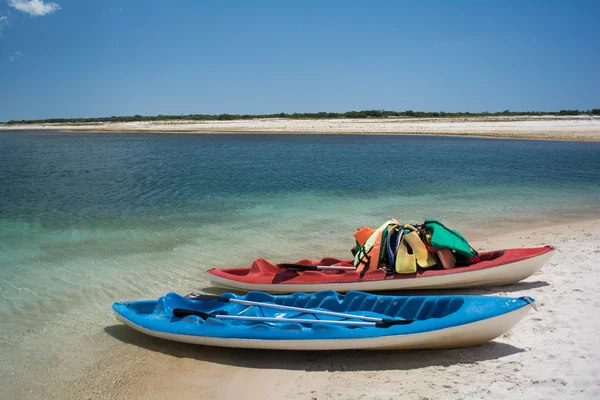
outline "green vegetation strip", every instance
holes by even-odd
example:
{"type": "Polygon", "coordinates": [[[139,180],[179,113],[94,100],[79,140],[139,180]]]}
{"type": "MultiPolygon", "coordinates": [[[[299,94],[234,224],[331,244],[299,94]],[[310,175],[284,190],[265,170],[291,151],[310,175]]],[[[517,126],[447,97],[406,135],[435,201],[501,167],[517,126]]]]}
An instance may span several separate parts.
{"type": "Polygon", "coordinates": [[[9,125],[18,124],[63,123],[85,123],[118,122],[155,121],[190,120],[206,121],[211,120],[247,120],[261,118],[314,119],[344,119],[367,118],[404,117],[429,118],[481,117],[490,116],[540,116],[544,115],[565,116],[588,115],[600,115],[600,109],[592,109],[587,111],[579,110],[562,110],[558,112],[540,112],[536,111],[522,112],[505,111],[492,113],[486,112],[479,113],[461,112],[427,112],[407,110],[402,112],[379,110],[351,111],[342,113],[319,112],[315,113],[297,113],[289,114],[285,113],[257,115],[243,114],[225,114],[215,115],[201,114],[144,116],[140,115],[128,116],[117,116],[93,118],[58,118],[38,120],[11,120],[5,123],[9,125]]]}

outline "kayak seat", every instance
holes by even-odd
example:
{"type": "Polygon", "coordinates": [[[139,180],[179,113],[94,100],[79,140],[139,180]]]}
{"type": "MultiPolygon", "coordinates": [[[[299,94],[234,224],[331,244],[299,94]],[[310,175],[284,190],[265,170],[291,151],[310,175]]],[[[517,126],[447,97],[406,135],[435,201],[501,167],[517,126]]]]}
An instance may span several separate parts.
{"type": "Polygon", "coordinates": [[[149,301],[139,301],[132,303],[128,304],[129,309],[138,314],[151,314],[161,309],[161,304],[156,301],[147,300],[149,301]]]}
{"type": "Polygon", "coordinates": [[[493,251],[482,253],[479,254],[479,260],[482,261],[489,261],[494,260],[501,257],[505,254],[505,250],[496,250],[498,251],[493,251]]]}
{"type": "Polygon", "coordinates": [[[464,302],[464,298],[460,297],[450,298],[452,299],[443,298],[431,300],[421,297],[411,297],[395,316],[407,319],[424,320],[432,318],[441,318],[451,314],[459,310],[464,302]]]}
{"type": "Polygon", "coordinates": [[[298,272],[292,271],[283,271],[285,272],[280,272],[275,274],[271,274],[272,278],[270,282],[272,284],[279,284],[298,277],[299,276],[298,272]]]}
{"type": "Polygon", "coordinates": [[[281,269],[262,258],[259,258],[253,262],[249,272],[249,274],[265,273],[269,274],[270,273],[277,273],[281,271],[281,269]]]}
{"type": "Polygon", "coordinates": [[[341,303],[336,299],[332,297],[330,297],[326,299],[320,304],[319,308],[327,309],[336,312],[343,312],[344,310],[343,304],[341,303]]]}

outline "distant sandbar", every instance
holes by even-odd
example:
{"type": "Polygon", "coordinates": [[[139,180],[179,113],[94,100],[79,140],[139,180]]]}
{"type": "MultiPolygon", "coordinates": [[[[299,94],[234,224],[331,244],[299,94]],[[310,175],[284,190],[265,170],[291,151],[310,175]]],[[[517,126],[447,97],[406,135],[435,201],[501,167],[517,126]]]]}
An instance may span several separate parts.
{"type": "Polygon", "coordinates": [[[556,140],[589,141],[600,141],[600,117],[592,116],[490,116],[486,117],[442,118],[402,118],[330,119],[312,119],[308,120],[277,118],[222,121],[200,121],[190,120],[84,123],[52,123],[0,125],[0,131],[13,130],[46,130],[96,132],[134,132],[199,133],[286,134],[408,134],[487,137],[498,138],[556,140]]]}

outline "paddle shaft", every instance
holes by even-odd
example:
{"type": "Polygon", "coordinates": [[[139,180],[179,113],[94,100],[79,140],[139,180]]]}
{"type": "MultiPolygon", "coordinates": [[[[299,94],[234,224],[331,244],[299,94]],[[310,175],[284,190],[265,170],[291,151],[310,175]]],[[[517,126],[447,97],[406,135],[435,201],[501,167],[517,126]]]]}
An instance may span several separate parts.
{"type": "Polygon", "coordinates": [[[311,314],[318,314],[346,318],[360,319],[365,321],[376,322],[381,322],[385,319],[380,318],[364,316],[346,313],[342,313],[330,311],[287,306],[271,303],[266,303],[230,298],[221,296],[205,295],[193,293],[185,297],[192,300],[217,301],[228,302],[251,306],[255,306],[266,307],[283,310],[301,312],[311,314]]]}
{"type": "Polygon", "coordinates": [[[412,323],[412,320],[402,320],[382,319],[376,322],[360,321],[317,320],[319,319],[314,320],[295,318],[283,318],[267,317],[245,316],[233,315],[211,314],[193,310],[179,309],[174,309],[173,312],[174,316],[182,318],[191,315],[199,316],[204,319],[213,318],[228,320],[239,320],[263,322],[297,323],[302,324],[322,324],[345,325],[359,326],[378,327],[384,328],[395,325],[404,325],[412,323]]]}
{"type": "Polygon", "coordinates": [[[278,267],[287,269],[292,270],[356,270],[356,268],[352,266],[314,266],[310,265],[288,264],[277,264],[278,267]]]}

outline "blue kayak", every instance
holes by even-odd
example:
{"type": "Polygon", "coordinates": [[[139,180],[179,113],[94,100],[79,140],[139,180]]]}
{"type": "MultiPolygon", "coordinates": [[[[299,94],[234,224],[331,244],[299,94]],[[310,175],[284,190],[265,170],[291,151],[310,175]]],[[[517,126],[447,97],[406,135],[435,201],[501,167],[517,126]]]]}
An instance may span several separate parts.
{"type": "Polygon", "coordinates": [[[351,291],[343,295],[333,291],[323,291],[316,293],[296,293],[289,295],[272,295],[261,292],[250,292],[243,296],[228,293],[218,296],[192,294],[185,297],[172,292],[157,300],[119,301],[112,306],[117,319],[137,330],[156,337],[183,342],[214,346],[298,350],[454,348],[486,343],[511,329],[534,305],[534,300],[528,297],[517,298],[490,296],[388,296],[351,291]]]}

